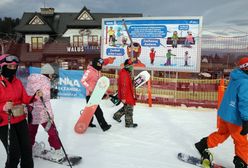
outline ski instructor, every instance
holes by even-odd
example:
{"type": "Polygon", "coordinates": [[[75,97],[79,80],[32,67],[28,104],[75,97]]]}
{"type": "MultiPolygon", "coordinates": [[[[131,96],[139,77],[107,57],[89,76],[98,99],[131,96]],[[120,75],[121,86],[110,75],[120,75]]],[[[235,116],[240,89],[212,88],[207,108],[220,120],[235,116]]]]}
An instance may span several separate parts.
{"type": "Polygon", "coordinates": [[[20,161],[20,168],[33,168],[34,166],[32,155],[32,151],[31,144],[29,138],[28,131],[28,127],[26,119],[26,115],[24,112],[24,108],[23,104],[28,104],[34,101],[39,97],[40,97],[44,94],[40,91],[38,91],[32,96],[28,96],[25,89],[22,84],[20,80],[16,78],[16,72],[18,67],[19,61],[18,57],[13,55],[5,54],[0,56],[0,138],[6,150],[7,154],[7,160],[4,168],[17,168],[20,161]]]}
{"type": "Polygon", "coordinates": [[[220,118],[217,132],[214,132],[207,137],[202,138],[200,141],[195,144],[195,146],[201,155],[203,165],[208,165],[210,166],[213,159],[212,154],[208,150],[208,148],[212,148],[218,146],[216,145],[223,143],[230,135],[232,138],[234,143],[235,149],[235,155],[233,161],[235,168],[247,168],[248,160],[248,142],[247,138],[248,130],[248,57],[244,57],[239,60],[238,65],[239,67],[233,70],[230,75],[230,81],[226,90],[219,109],[218,110],[218,117],[220,118]]]}

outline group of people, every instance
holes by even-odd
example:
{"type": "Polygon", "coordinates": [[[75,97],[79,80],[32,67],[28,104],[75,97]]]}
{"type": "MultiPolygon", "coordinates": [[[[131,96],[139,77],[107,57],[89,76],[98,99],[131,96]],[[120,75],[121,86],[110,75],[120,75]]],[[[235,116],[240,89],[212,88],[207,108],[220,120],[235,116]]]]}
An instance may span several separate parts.
{"type": "MultiPolygon", "coordinates": [[[[133,85],[132,81],[131,74],[133,67],[133,62],[130,60],[132,59],[128,59],[124,62],[124,66],[122,70],[120,70],[118,80],[118,97],[124,105],[121,109],[114,114],[113,119],[117,121],[117,122],[121,122],[120,118],[124,115],[125,115],[125,126],[128,127],[137,127],[137,123],[133,123],[133,107],[135,104],[136,100],[134,95],[133,85]]],[[[97,58],[93,59],[93,60],[91,65],[88,65],[87,69],[84,74],[81,80],[82,84],[86,89],[86,101],[88,102],[90,98],[96,84],[98,80],[101,76],[101,72],[103,65],[107,65],[108,63],[108,59],[97,58]]],[[[93,114],[95,115],[100,126],[103,131],[108,131],[111,127],[111,125],[107,123],[105,119],[101,108],[98,106],[95,113],[93,114]]],[[[96,126],[93,122],[93,117],[88,127],[96,127],[96,126]]],[[[108,97],[106,94],[104,98],[108,97]]]]}
{"type": "MultiPolygon", "coordinates": [[[[52,155],[62,156],[61,146],[55,124],[50,119],[54,120],[50,102],[50,79],[54,71],[50,64],[45,64],[41,69],[41,74],[33,74],[28,77],[27,92],[20,80],[15,76],[19,63],[19,59],[13,55],[5,54],[0,57],[0,134],[0,138],[6,150],[7,155],[6,168],[17,168],[18,164],[23,168],[34,168],[32,148],[35,149],[35,138],[39,125],[42,125],[48,134],[48,141],[53,150],[52,155]],[[32,120],[27,122],[26,111],[23,104],[31,104],[34,108],[32,112],[32,120]]],[[[208,149],[215,147],[219,144],[224,142],[230,135],[233,138],[235,147],[235,155],[233,161],[235,168],[247,168],[248,160],[248,142],[247,138],[248,130],[248,57],[244,57],[238,61],[238,67],[231,72],[230,76],[230,80],[218,112],[219,121],[218,130],[206,137],[202,138],[199,142],[195,143],[195,148],[200,152],[202,164],[211,166],[213,156],[208,149]]],[[[118,84],[118,97],[124,105],[121,109],[114,113],[113,119],[121,123],[121,117],[125,114],[125,127],[130,128],[134,128],[138,126],[133,120],[133,108],[136,102],[131,75],[133,68],[133,63],[131,59],[127,59],[124,63],[124,67],[119,71],[118,84]]],[[[108,64],[108,61],[100,58],[95,58],[88,67],[81,81],[87,92],[86,101],[88,101],[95,86],[97,81],[101,76],[101,70],[104,65],[108,64]]],[[[103,131],[109,130],[112,126],[105,121],[101,107],[98,105],[95,115],[99,124],[103,131]]],[[[90,127],[96,127],[91,120],[90,127]]]]}
{"type": "Polygon", "coordinates": [[[19,63],[18,57],[8,54],[0,56],[0,95],[0,138],[7,154],[7,160],[5,164],[5,168],[17,168],[18,164],[22,168],[33,168],[34,164],[33,160],[35,145],[35,138],[39,125],[42,125],[48,133],[48,141],[53,150],[51,150],[51,155],[62,158],[64,154],[61,150],[61,144],[59,140],[56,128],[52,120],[50,122],[50,116],[53,121],[53,115],[50,102],[50,87],[51,89],[50,80],[55,71],[50,64],[45,64],[41,69],[41,74],[33,74],[28,77],[27,88],[25,89],[21,81],[16,77],[16,73],[19,63]],[[32,105],[32,112],[27,109],[25,105],[32,105]],[[48,117],[47,111],[50,115],[48,117]],[[29,120],[27,123],[27,117],[29,120]]]}
{"type": "MultiPolygon", "coordinates": [[[[36,143],[35,139],[39,125],[41,125],[48,134],[48,141],[51,148],[50,154],[55,160],[59,160],[65,156],[63,151],[62,146],[54,121],[54,117],[51,106],[50,100],[51,80],[55,72],[54,68],[49,64],[42,65],[41,74],[32,74],[28,77],[26,90],[21,81],[15,76],[20,62],[17,56],[6,54],[1,56],[0,57],[0,106],[0,138],[6,150],[7,156],[7,160],[5,164],[5,168],[17,168],[18,164],[22,168],[34,168],[33,156],[41,154],[42,150],[40,148],[39,144],[36,143]],[[32,108],[26,108],[25,104],[32,108]]],[[[119,76],[119,98],[124,103],[124,107],[117,112],[113,118],[120,123],[120,118],[125,114],[126,127],[137,127],[137,124],[133,123],[132,117],[133,113],[133,106],[135,105],[135,101],[131,76],[132,66],[132,62],[129,60],[124,63],[124,67],[119,76]]],[[[114,60],[109,59],[104,60],[96,57],[88,67],[81,81],[87,90],[86,101],[88,101],[95,86],[97,81],[101,76],[101,72],[102,66],[114,60]]],[[[103,131],[107,131],[112,126],[105,121],[101,108],[98,105],[95,115],[99,124],[103,131]]],[[[89,125],[91,127],[97,127],[93,123],[93,117],[89,125]]]]}

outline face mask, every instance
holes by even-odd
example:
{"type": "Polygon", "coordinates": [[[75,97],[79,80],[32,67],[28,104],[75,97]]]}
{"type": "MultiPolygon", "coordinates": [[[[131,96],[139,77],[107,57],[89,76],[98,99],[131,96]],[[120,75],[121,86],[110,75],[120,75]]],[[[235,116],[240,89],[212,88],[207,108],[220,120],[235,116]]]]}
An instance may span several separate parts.
{"type": "Polygon", "coordinates": [[[100,71],[102,68],[102,66],[98,66],[94,67],[96,70],[100,71]]]}
{"type": "Polygon", "coordinates": [[[8,80],[12,80],[14,76],[16,73],[17,69],[8,69],[6,65],[2,67],[1,75],[4,76],[4,77],[10,79],[8,80]]]}
{"type": "Polygon", "coordinates": [[[133,68],[133,66],[131,65],[127,66],[125,68],[127,71],[132,72],[133,68]]]}

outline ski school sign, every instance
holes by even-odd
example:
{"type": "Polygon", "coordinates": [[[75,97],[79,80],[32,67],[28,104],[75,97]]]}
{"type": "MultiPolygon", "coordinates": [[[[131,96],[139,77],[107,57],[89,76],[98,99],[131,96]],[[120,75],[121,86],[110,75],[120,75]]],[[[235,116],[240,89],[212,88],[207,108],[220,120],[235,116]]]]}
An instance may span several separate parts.
{"type": "MultiPolygon", "coordinates": [[[[68,70],[60,69],[59,71],[58,90],[59,90],[58,95],[60,97],[70,97],[81,98],[85,98],[86,94],[86,90],[85,89],[82,85],[80,81],[83,75],[83,71],[75,70],[68,70]]],[[[30,67],[30,74],[35,73],[40,73],[40,68],[30,67]]]]}
{"type": "Polygon", "coordinates": [[[200,72],[201,42],[202,17],[198,17],[151,17],[129,18],[106,18],[102,20],[102,45],[101,54],[102,58],[114,57],[116,58],[113,64],[107,65],[107,68],[120,68],[126,59],[133,57],[134,59],[134,69],[155,70],[167,71],[186,72],[200,72]],[[131,48],[131,40],[133,45],[131,48]]]}

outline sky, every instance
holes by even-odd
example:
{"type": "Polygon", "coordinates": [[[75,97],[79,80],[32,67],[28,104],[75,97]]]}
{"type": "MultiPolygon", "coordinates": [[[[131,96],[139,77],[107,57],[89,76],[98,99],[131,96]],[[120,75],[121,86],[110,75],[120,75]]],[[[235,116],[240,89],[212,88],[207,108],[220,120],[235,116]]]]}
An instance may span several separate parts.
{"type": "MultiPolygon", "coordinates": [[[[105,132],[100,129],[95,118],[93,122],[98,127],[89,129],[83,134],[75,134],[73,128],[79,116],[80,111],[85,105],[85,99],[66,98],[52,99],[52,108],[55,115],[55,121],[60,138],[67,153],[73,155],[79,155],[83,157],[83,161],[74,168],[139,168],[195,168],[195,166],[182,162],[177,159],[177,154],[181,152],[199,157],[198,153],[193,144],[216,130],[216,109],[195,108],[177,107],[157,105],[150,107],[146,104],[137,104],[134,108],[134,122],[139,124],[137,128],[125,128],[123,117],[121,124],[112,119],[113,115],[121,106],[113,107],[109,100],[102,100],[101,105],[106,121],[112,125],[111,129],[105,132]]],[[[234,154],[234,149],[232,139],[230,138],[217,148],[209,149],[213,154],[215,162],[226,167],[234,167],[232,162],[234,154]]],[[[37,158],[34,159],[35,168],[68,168],[68,166],[63,166],[37,158]]],[[[47,134],[40,126],[36,137],[36,141],[40,142],[44,141],[48,150],[47,134]]],[[[4,167],[6,156],[2,143],[0,143],[0,167],[4,167]]]]}
{"type": "Polygon", "coordinates": [[[117,12],[126,13],[141,13],[145,16],[168,16],[203,16],[204,19],[203,22],[205,26],[233,26],[244,26],[248,24],[248,21],[246,17],[248,14],[247,6],[248,2],[247,0],[238,0],[234,1],[230,0],[186,0],[153,0],[151,1],[143,0],[79,0],[0,0],[0,17],[4,17],[6,16],[16,18],[16,17],[20,18],[24,12],[31,12],[40,11],[40,8],[45,6],[55,8],[55,11],[60,12],[78,12],[85,6],[89,9],[94,13],[104,12],[105,13],[119,13],[117,12]]]}

